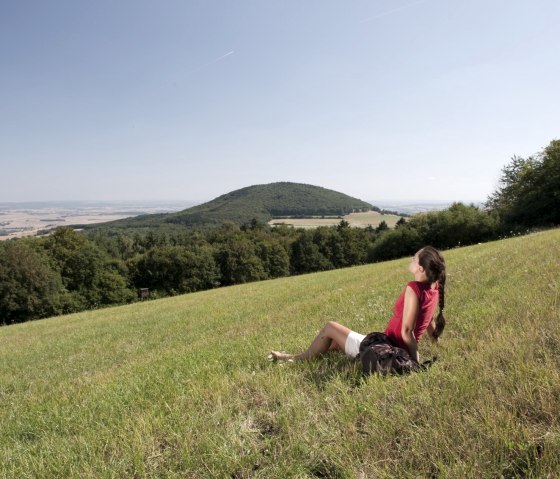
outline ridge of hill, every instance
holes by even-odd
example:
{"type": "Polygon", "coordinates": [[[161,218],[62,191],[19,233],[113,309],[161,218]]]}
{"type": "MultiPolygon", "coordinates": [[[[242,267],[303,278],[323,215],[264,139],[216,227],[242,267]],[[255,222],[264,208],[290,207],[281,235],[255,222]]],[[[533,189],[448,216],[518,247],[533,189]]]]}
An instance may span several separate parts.
{"type": "Polygon", "coordinates": [[[218,289],[13,325],[0,328],[0,425],[0,476],[53,478],[110,477],[283,477],[391,478],[557,477],[560,466],[560,302],[557,272],[560,268],[560,228],[529,235],[445,251],[448,277],[446,288],[446,329],[437,345],[423,339],[420,344],[421,360],[437,355],[439,359],[429,371],[402,377],[372,377],[362,380],[359,364],[334,351],[319,360],[282,364],[269,363],[265,357],[272,348],[293,352],[304,350],[327,320],[339,321],[357,332],[382,331],[391,315],[392,305],[410,278],[406,259],[218,289]]]}
{"type": "Polygon", "coordinates": [[[95,228],[108,226],[126,228],[153,227],[165,224],[171,224],[198,227],[219,226],[227,221],[241,225],[254,219],[265,223],[276,217],[342,216],[354,212],[381,211],[368,203],[339,192],[313,185],[285,182],[250,186],[224,194],[209,202],[174,213],[146,215],[91,226],[95,228]]]}

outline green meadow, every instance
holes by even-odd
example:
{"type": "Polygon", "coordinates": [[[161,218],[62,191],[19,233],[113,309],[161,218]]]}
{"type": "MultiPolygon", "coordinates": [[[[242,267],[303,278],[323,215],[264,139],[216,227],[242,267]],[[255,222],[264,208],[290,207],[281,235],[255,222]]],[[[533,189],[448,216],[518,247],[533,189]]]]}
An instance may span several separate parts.
{"type": "Polygon", "coordinates": [[[271,348],[293,352],[304,349],[326,321],[335,320],[363,333],[384,329],[394,302],[410,278],[407,259],[238,286],[42,320],[0,328],[0,478],[517,478],[554,478],[560,476],[560,229],[447,251],[446,329],[439,344],[421,341],[421,359],[439,356],[431,370],[404,377],[362,377],[358,364],[333,351],[320,361],[280,364],[266,360],[271,348]]]}

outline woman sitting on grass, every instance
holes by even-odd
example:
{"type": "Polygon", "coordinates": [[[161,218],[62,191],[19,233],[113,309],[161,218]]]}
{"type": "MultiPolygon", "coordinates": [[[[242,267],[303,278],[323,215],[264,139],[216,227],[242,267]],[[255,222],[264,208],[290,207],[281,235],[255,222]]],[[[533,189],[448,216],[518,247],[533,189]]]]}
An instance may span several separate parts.
{"type": "MultiPolygon", "coordinates": [[[[444,289],[446,277],[445,264],[444,259],[436,249],[430,246],[426,246],[418,251],[414,256],[408,268],[409,272],[414,275],[415,281],[409,282],[395,304],[394,313],[387,326],[385,333],[392,344],[405,349],[413,360],[419,363],[418,342],[426,330],[432,339],[437,341],[443,331],[445,324],[443,314],[445,293],[444,289]],[[439,300],[439,311],[436,321],[433,320],[434,311],[439,300]]],[[[272,351],[270,358],[276,360],[306,360],[320,355],[330,350],[343,350],[348,357],[355,358],[359,353],[360,344],[365,336],[338,323],[330,321],[324,327],[313,341],[306,351],[299,354],[290,354],[272,351]]]]}

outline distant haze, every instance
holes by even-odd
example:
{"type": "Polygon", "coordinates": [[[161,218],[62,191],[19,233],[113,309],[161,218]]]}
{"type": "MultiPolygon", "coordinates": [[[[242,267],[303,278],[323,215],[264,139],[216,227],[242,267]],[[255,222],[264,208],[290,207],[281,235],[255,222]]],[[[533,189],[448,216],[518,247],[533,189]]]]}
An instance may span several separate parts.
{"type": "Polygon", "coordinates": [[[188,208],[194,206],[196,202],[187,200],[181,201],[176,201],[148,200],[144,201],[132,200],[116,200],[112,201],[106,200],[88,200],[64,200],[60,201],[40,201],[0,202],[0,210],[5,209],[23,209],[27,208],[36,209],[61,208],[86,209],[89,208],[101,208],[105,207],[109,208],[140,208],[144,207],[151,208],[158,208],[162,210],[176,211],[180,209],[188,208]]]}
{"type": "MultiPolygon", "coordinates": [[[[416,200],[403,201],[393,200],[395,201],[387,200],[370,200],[368,202],[384,210],[395,211],[399,213],[410,214],[431,211],[439,211],[448,208],[454,201],[447,201],[433,202],[416,200]]],[[[466,204],[475,204],[475,206],[482,207],[485,202],[475,201],[461,201],[466,204]]]]}
{"type": "MultiPolygon", "coordinates": [[[[155,200],[149,201],[127,200],[112,201],[106,200],[96,201],[92,200],[88,201],[68,201],[38,201],[16,202],[0,202],[0,212],[4,210],[20,210],[29,209],[36,210],[59,209],[73,209],[82,211],[95,208],[96,209],[102,208],[115,209],[119,208],[126,209],[136,208],[144,213],[143,209],[151,209],[156,208],[162,212],[171,212],[189,208],[205,202],[204,200],[200,202],[187,200],[181,201],[165,201],[155,200]]],[[[452,204],[452,201],[447,201],[433,202],[417,200],[363,200],[374,206],[387,210],[391,210],[410,214],[425,211],[445,209],[452,204]]],[[[483,203],[474,201],[466,201],[467,204],[473,203],[480,207],[483,203]]]]}

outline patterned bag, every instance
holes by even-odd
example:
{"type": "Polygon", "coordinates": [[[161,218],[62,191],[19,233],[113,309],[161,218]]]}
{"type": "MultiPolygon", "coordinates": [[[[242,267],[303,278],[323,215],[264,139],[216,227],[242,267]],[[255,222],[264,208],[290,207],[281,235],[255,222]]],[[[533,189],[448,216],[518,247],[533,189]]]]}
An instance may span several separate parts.
{"type": "Polygon", "coordinates": [[[412,359],[407,351],[392,344],[388,337],[384,333],[374,332],[367,335],[361,343],[359,350],[359,358],[362,364],[362,370],[364,375],[378,373],[383,375],[392,374],[407,374],[413,371],[425,370],[438,358],[434,358],[421,364],[412,359]]]}

